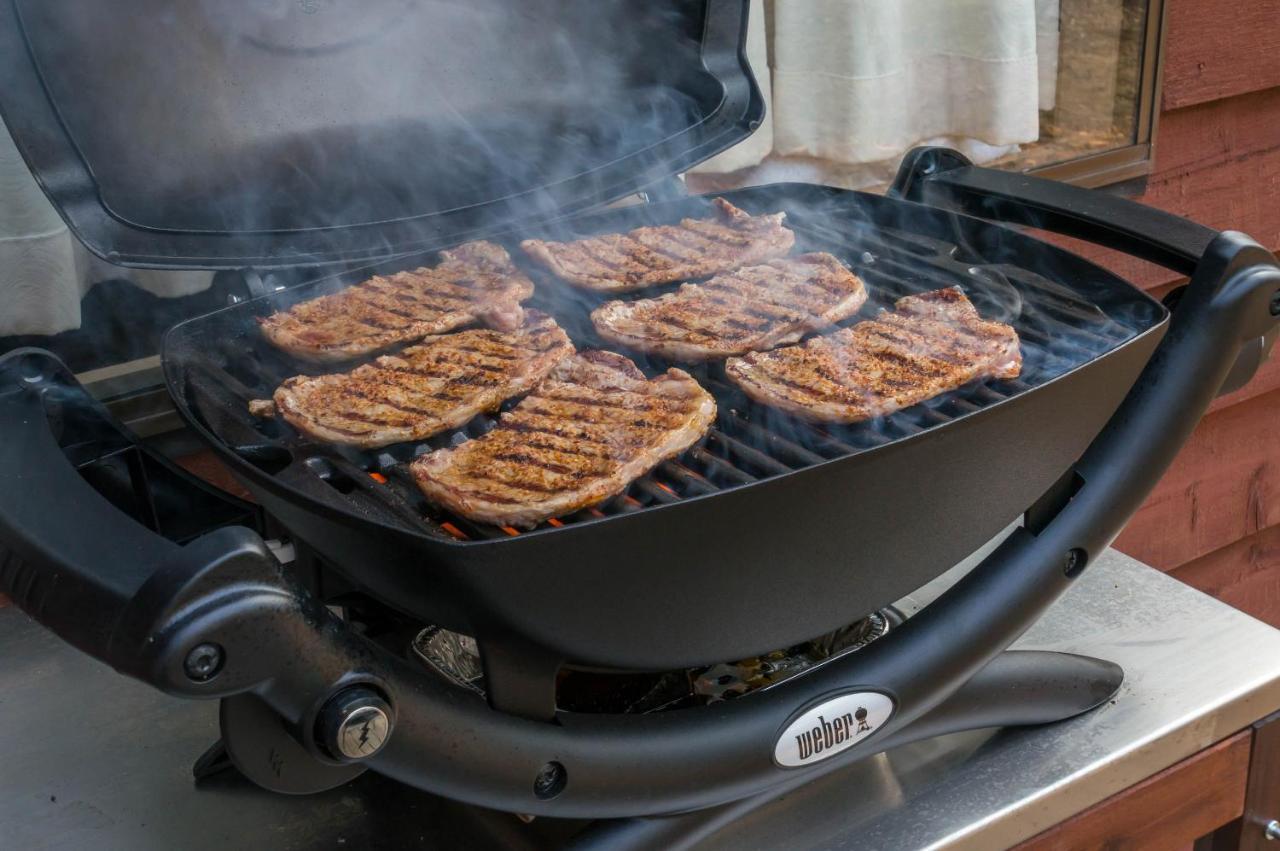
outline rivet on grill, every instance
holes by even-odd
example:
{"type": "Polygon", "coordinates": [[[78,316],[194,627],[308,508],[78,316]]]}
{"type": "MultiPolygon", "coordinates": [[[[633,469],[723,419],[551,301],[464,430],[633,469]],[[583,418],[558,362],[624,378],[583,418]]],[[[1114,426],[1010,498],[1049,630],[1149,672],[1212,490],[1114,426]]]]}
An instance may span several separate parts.
{"type": "Polygon", "coordinates": [[[46,378],[44,370],[44,363],[40,358],[33,356],[25,358],[19,362],[20,373],[24,381],[33,384],[38,384],[46,378]]]}
{"type": "Polygon", "coordinates": [[[204,682],[213,678],[221,669],[224,659],[224,652],[219,645],[212,643],[202,643],[193,648],[188,654],[184,662],[184,669],[187,676],[192,680],[198,682],[204,682]]]}
{"type": "Polygon", "coordinates": [[[534,785],[534,794],[540,800],[548,800],[557,796],[562,792],[567,783],[567,773],[563,765],[555,761],[550,761],[543,765],[535,778],[534,785]]]}
{"type": "Polygon", "coordinates": [[[1085,568],[1087,561],[1087,554],[1082,548],[1073,548],[1066,553],[1063,564],[1064,574],[1068,577],[1073,578],[1078,575],[1085,568]]]}

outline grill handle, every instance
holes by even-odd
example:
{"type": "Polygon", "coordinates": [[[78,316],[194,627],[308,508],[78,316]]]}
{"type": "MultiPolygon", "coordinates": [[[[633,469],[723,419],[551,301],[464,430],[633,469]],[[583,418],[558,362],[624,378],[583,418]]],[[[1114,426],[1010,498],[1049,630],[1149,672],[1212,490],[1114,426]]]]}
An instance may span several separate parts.
{"type": "MultiPolygon", "coordinates": [[[[172,691],[175,684],[188,691],[202,675],[189,676],[181,664],[161,671],[155,648],[181,646],[185,630],[202,621],[244,615],[246,605],[267,602],[269,609],[298,606],[293,596],[281,593],[279,567],[256,532],[243,527],[224,527],[181,546],[142,525],[98,492],[77,470],[59,441],[73,444],[87,433],[118,428],[104,408],[89,396],[62,362],[46,351],[24,347],[0,356],[0,547],[0,587],[21,609],[72,645],[126,673],[172,691]],[[234,586],[234,592],[209,596],[209,590],[224,582],[234,586]]],[[[222,676],[209,691],[238,690],[222,676]]],[[[182,648],[182,663],[198,643],[182,648]]],[[[192,662],[210,662],[205,653],[192,662]]]]}
{"type": "Polygon", "coordinates": [[[985,219],[1022,224],[1075,237],[1136,256],[1188,276],[1192,274],[1218,232],[1187,219],[1106,193],[1016,172],[977,167],[957,151],[941,147],[918,147],[906,155],[888,192],[890,196],[938,207],[951,207],[985,219]]]}

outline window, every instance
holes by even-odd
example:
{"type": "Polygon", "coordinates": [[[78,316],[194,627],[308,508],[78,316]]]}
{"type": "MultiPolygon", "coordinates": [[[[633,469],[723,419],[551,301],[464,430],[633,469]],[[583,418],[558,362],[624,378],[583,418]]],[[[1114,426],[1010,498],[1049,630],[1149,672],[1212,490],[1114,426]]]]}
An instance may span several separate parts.
{"type": "Polygon", "coordinates": [[[781,180],[802,180],[855,188],[884,188],[904,152],[919,144],[944,144],[961,149],[975,161],[1099,187],[1148,173],[1155,112],[1162,0],[818,0],[756,0],[748,53],[770,104],[769,118],[756,135],[698,168],[690,177],[690,187],[703,192],[781,180]]]}

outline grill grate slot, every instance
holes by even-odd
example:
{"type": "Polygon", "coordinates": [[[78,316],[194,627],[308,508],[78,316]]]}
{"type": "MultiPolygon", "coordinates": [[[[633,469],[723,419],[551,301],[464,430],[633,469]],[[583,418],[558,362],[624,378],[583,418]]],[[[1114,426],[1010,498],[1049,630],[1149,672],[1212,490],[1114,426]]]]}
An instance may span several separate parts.
{"type": "Polygon", "coordinates": [[[766,453],[741,442],[718,429],[714,429],[708,434],[707,444],[720,450],[724,458],[728,459],[739,468],[754,468],[761,477],[788,473],[793,469],[766,453]]]}

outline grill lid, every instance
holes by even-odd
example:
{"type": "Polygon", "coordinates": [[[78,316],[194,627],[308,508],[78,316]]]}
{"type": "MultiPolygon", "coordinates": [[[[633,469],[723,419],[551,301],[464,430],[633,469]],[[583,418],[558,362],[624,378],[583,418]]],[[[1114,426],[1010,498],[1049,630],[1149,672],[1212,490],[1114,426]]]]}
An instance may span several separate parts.
{"type": "Polygon", "coordinates": [[[742,51],[747,0],[636,3],[625,0],[386,0],[368,4],[335,0],[138,0],[124,5],[85,0],[12,0],[0,9],[0,112],[33,172],[72,230],[100,257],[122,265],[203,268],[293,265],[382,257],[435,247],[614,200],[692,166],[742,139],[758,126],[765,108],[742,51]]]}

